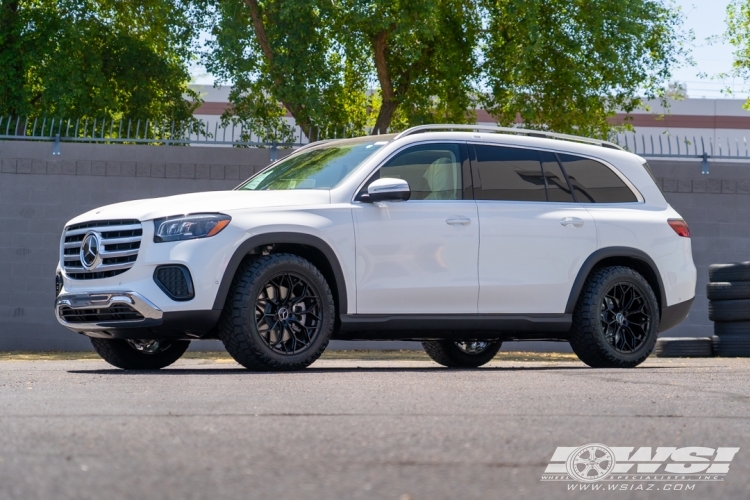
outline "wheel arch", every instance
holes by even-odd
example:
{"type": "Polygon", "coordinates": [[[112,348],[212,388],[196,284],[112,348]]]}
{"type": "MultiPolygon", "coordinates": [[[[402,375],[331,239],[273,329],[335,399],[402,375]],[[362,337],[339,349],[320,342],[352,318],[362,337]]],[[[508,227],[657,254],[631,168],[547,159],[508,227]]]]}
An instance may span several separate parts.
{"type": "Polygon", "coordinates": [[[276,252],[290,253],[308,260],[319,269],[330,285],[337,311],[341,314],[345,314],[348,310],[346,282],[339,260],[332,248],[325,241],[318,237],[303,233],[282,232],[262,234],[253,236],[241,243],[230,259],[223,276],[213,306],[214,311],[223,309],[233,279],[242,261],[248,256],[261,253],[262,249],[270,245],[274,246],[276,252]]]}
{"type": "Polygon", "coordinates": [[[609,247],[600,249],[591,254],[584,262],[575,280],[566,306],[565,313],[572,314],[584,285],[589,276],[597,269],[604,267],[617,266],[624,266],[632,268],[644,277],[651,287],[655,294],[659,305],[660,313],[666,309],[666,297],[664,285],[655,262],[643,251],[628,247],[609,247]]]}

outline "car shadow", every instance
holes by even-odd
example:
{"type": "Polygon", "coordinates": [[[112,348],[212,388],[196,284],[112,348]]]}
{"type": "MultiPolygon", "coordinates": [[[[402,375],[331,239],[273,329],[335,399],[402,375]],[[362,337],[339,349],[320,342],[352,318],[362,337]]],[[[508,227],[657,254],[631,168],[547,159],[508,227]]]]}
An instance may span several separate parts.
{"type": "MultiPolygon", "coordinates": [[[[341,368],[312,366],[304,370],[283,372],[265,371],[252,371],[240,368],[166,368],[159,370],[123,370],[114,368],[110,369],[67,370],[67,373],[76,374],[132,376],[161,374],[166,376],[185,375],[234,375],[243,374],[248,376],[261,375],[302,375],[320,372],[329,373],[419,373],[434,372],[438,373],[489,372],[549,371],[588,371],[592,373],[601,373],[605,370],[621,373],[631,369],[595,369],[585,366],[527,367],[484,367],[469,369],[446,368],[437,366],[433,367],[351,367],[341,368]]],[[[642,367],[635,370],[664,370],[679,369],[679,367],[642,367]]]]}

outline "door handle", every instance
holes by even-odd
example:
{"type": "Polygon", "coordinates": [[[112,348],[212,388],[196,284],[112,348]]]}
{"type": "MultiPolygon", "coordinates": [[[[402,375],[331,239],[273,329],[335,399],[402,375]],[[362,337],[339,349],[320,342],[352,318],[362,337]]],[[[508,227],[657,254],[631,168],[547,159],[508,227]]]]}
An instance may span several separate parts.
{"type": "Polygon", "coordinates": [[[453,217],[448,219],[447,218],[446,223],[450,225],[469,225],[471,221],[469,218],[463,217],[453,217]]]}
{"type": "Polygon", "coordinates": [[[561,225],[566,226],[582,227],[584,223],[585,222],[581,219],[577,217],[566,217],[562,219],[561,218],[560,223],[561,225]]]}

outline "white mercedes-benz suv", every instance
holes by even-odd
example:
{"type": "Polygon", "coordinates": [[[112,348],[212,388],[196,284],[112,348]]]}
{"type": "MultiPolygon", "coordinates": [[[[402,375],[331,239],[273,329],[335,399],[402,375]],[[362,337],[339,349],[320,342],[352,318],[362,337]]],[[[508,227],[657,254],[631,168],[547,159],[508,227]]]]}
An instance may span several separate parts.
{"type": "Polygon", "coordinates": [[[657,335],[685,319],[695,295],[696,277],[688,225],[664,198],[645,160],[608,142],[550,133],[482,126],[432,125],[413,128],[399,134],[313,143],[274,163],[233,190],[132,201],[98,208],[71,220],[62,233],[55,314],[63,326],[90,337],[96,351],[112,365],[126,369],[158,369],[177,361],[193,339],[221,339],[229,352],[241,365],[254,370],[291,370],[307,367],[320,356],[330,340],[420,340],[431,358],[447,367],[477,367],[491,360],[504,341],[528,340],[568,341],[581,360],[593,367],[633,367],[644,361],[654,348],[657,335]]]}

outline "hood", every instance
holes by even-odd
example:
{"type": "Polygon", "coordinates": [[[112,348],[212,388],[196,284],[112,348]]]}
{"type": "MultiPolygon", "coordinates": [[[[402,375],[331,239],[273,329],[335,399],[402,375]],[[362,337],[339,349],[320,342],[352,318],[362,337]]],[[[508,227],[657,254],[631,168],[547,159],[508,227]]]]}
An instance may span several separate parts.
{"type": "Polygon", "coordinates": [[[279,191],[219,191],[195,193],[166,197],[137,200],[113,204],[91,210],[71,220],[69,224],[97,220],[138,219],[142,221],[180,214],[226,212],[244,209],[261,209],[271,207],[285,207],[330,204],[330,194],[328,190],[281,190],[279,191]]]}

